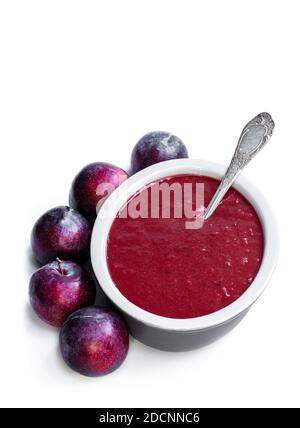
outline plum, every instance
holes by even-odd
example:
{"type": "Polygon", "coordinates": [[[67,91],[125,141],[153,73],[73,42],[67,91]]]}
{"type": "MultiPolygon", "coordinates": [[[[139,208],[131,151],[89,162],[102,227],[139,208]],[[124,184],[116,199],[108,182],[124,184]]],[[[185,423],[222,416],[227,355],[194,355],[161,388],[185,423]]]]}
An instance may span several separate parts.
{"type": "Polygon", "coordinates": [[[96,290],[94,281],[90,274],[77,264],[70,261],[62,261],[58,259],[57,260],[44,266],[35,272],[31,277],[29,291],[31,305],[38,316],[44,321],[51,325],[58,327],[62,326],[68,316],[77,310],[85,306],[88,306],[94,303],[95,299],[96,290]]]}
{"type": "Polygon", "coordinates": [[[48,211],[39,218],[35,224],[31,236],[31,244],[33,253],[35,257],[41,264],[45,264],[54,260],[57,258],[79,262],[86,260],[89,256],[89,250],[91,234],[91,227],[88,221],[78,212],[66,206],[59,206],[48,211]]]}
{"type": "Polygon", "coordinates": [[[70,368],[83,375],[92,377],[104,375],[113,371],[121,365],[127,354],[129,346],[129,337],[126,325],[120,316],[110,309],[104,307],[94,306],[81,309],[72,314],[66,321],[61,330],[60,335],[60,349],[64,360],[70,368]]]}
{"type": "Polygon", "coordinates": [[[74,179],[71,188],[69,198],[70,206],[82,213],[92,224],[95,220],[99,209],[105,198],[124,181],[128,178],[128,174],[120,168],[109,163],[97,162],[85,166],[77,175],[74,179]]]}
{"type": "Polygon", "coordinates": [[[149,166],[160,162],[174,159],[187,158],[188,154],[187,150],[183,142],[176,136],[166,132],[157,131],[149,133],[142,137],[134,147],[131,158],[131,167],[133,174],[149,166]]]}

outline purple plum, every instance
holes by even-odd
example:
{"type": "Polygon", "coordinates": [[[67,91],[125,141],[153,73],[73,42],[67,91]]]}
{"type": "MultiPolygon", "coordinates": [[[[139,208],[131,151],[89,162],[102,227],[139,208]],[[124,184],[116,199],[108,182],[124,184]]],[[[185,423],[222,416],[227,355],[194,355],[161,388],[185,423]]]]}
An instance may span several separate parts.
{"type": "Polygon", "coordinates": [[[64,360],[69,367],[83,375],[95,377],[107,374],[113,371],[121,365],[127,354],[129,346],[129,335],[125,324],[120,316],[110,309],[96,306],[81,309],[72,314],[66,321],[61,330],[60,335],[60,349],[64,360]]]}
{"type": "Polygon", "coordinates": [[[105,198],[124,181],[128,178],[128,174],[120,168],[111,164],[98,162],[90,164],[83,168],[77,175],[73,181],[70,193],[69,200],[70,206],[82,213],[92,224],[95,220],[99,209],[105,198]]]}
{"type": "Polygon", "coordinates": [[[31,236],[31,246],[35,257],[41,264],[45,264],[54,260],[58,257],[63,260],[70,260],[78,262],[86,260],[89,256],[89,252],[91,233],[91,227],[88,221],[78,212],[66,206],[60,206],[48,211],[38,219],[33,229],[31,236]]]}
{"type": "Polygon", "coordinates": [[[68,316],[78,309],[93,304],[95,300],[96,289],[94,281],[90,274],[77,264],[70,261],[62,261],[58,260],[48,264],[38,270],[32,275],[30,283],[29,292],[31,305],[38,316],[44,321],[51,325],[58,327],[62,326],[68,316]]]}
{"type": "Polygon", "coordinates": [[[188,152],[183,142],[176,136],[166,132],[156,131],[147,134],[140,139],[133,149],[131,160],[131,164],[132,172],[135,173],[151,165],[164,161],[183,158],[188,158],[188,152]]]}

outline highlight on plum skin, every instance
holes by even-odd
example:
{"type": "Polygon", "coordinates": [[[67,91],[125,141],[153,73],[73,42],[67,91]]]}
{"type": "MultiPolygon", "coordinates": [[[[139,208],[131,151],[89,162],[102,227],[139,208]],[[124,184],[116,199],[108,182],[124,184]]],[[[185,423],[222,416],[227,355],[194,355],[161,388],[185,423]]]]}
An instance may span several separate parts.
{"type": "Polygon", "coordinates": [[[63,359],[70,368],[83,375],[91,377],[103,376],[117,369],[123,362],[127,355],[129,347],[129,337],[126,325],[120,316],[110,309],[103,307],[93,306],[78,310],[67,319],[60,332],[60,348],[63,359]]]}
{"type": "Polygon", "coordinates": [[[69,199],[70,206],[77,210],[89,220],[92,225],[96,218],[98,210],[100,206],[108,195],[128,178],[128,174],[122,169],[112,164],[101,162],[95,162],[84,167],[77,175],[74,179],[70,190],[69,199]]]}
{"type": "Polygon", "coordinates": [[[88,259],[90,250],[91,228],[90,224],[79,212],[67,206],[59,206],[48,211],[38,219],[33,228],[31,235],[31,245],[33,253],[36,259],[43,265],[52,261],[58,257],[62,260],[71,260],[77,262],[82,262],[88,259]]]}
{"type": "Polygon", "coordinates": [[[166,132],[158,131],[147,133],[142,137],[135,146],[132,152],[131,161],[131,167],[133,174],[147,167],[160,162],[175,159],[188,158],[188,151],[181,139],[174,135],[166,132]]]}
{"type": "Polygon", "coordinates": [[[61,327],[69,315],[80,308],[93,304],[95,300],[96,290],[96,285],[91,275],[84,269],[76,263],[69,261],[62,261],[58,260],[48,264],[38,270],[32,275],[29,288],[30,302],[35,312],[42,320],[51,325],[57,327],[61,327]]]}

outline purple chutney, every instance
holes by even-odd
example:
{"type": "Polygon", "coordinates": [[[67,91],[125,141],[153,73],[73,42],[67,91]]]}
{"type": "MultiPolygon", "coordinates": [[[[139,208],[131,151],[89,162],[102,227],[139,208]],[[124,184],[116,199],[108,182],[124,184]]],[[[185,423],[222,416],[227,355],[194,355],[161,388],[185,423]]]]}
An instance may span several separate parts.
{"type": "Polygon", "coordinates": [[[131,198],[119,212],[111,227],[107,245],[107,261],[111,277],[119,291],[130,301],[139,307],[151,313],[166,317],[181,319],[198,317],[213,313],[229,305],[241,296],[252,283],[260,267],[263,254],[263,233],[260,221],[253,207],[241,193],[231,188],[212,216],[204,222],[202,228],[189,230],[185,228],[187,217],[175,218],[173,211],[175,198],[170,197],[171,218],[125,218],[129,203],[146,192],[150,195],[149,189],[153,184],[166,182],[170,185],[174,183],[192,183],[194,196],[196,191],[196,183],[204,183],[204,206],[208,205],[220,182],[210,177],[195,175],[179,175],[162,179],[145,187],[131,198]]]}

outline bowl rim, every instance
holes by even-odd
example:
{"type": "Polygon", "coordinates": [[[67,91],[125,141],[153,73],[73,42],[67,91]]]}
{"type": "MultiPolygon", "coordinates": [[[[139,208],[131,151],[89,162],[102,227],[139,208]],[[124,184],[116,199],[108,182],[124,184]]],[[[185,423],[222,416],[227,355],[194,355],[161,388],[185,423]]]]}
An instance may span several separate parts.
{"type": "Polygon", "coordinates": [[[276,220],[267,200],[257,187],[242,175],[238,177],[233,187],[243,194],[254,207],[261,222],[264,236],[264,251],[261,266],[255,278],[248,289],[235,301],[226,307],[208,315],[193,318],[181,319],[168,318],[151,313],[137,306],[126,298],[118,289],[110,276],[106,258],[107,239],[113,220],[118,212],[131,196],[144,186],[156,180],[173,175],[186,174],[204,175],[219,179],[227,172],[225,166],[205,160],[179,159],[159,163],[151,166],[137,173],[124,182],[106,199],[99,212],[94,225],[91,241],[91,260],[93,269],[100,286],[109,299],[124,313],[130,317],[148,326],[169,331],[193,332],[209,329],[228,322],[232,320],[251,307],[264,291],[272,275],[277,263],[279,252],[279,238],[276,220]]]}

